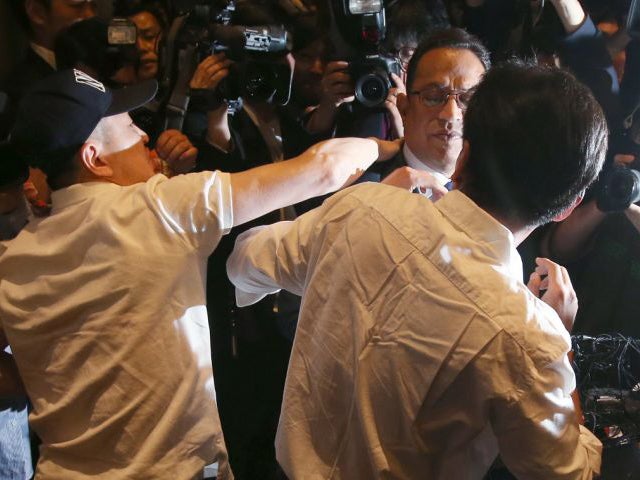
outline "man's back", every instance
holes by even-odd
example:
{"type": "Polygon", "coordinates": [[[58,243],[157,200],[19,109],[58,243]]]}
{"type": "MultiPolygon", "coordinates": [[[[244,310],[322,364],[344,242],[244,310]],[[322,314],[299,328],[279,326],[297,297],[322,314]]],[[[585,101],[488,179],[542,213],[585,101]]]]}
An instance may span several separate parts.
{"type": "MultiPolygon", "coordinates": [[[[539,467],[540,478],[555,478],[556,455],[566,455],[559,461],[572,472],[566,478],[576,478],[585,460],[575,450],[575,436],[570,433],[558,442],[571,448],[567,453],[556,442],[554,455],[545,439],[558,433],[545,429],[545,421],[562,429],[574,416],[569,394],[573,387],[573,375],[565,359],[569,347],[568,334],[551,308],[534,297],[521,282],[521,265],[510,232],[459,192],[451,192],[435,205],[423,198],[391,187],[364,185],[328,200],[322,208],[299,220],[278,244],[279,282],[286,287],[292,277],[304,285],[305,296],[288,375],[277,441],[278,458],[289,478],[412,478],[451,479],[481,478],[498,453],[497,436],[503,440],[499,446],[509,465],[531,471],[539,467]],[[513,449],[523,446],[524,441],[532,456],[519,458],[513,449]]],[[[270,268],[258,252],[250,261],[268,272],[270,268]]],[[[269,240],[251,244],[252,252],[268,251],[269,240]]]]}
{"type": "Polygon", "coordinates": [[[0,317],[33,406],[31,421],[43,444],[37,473],[44,478],[193,478],[209,462],[219,460],[223,471],[226,454],[216,409],[205,304],[204,281],[206,258],[231,223],[228,177],[219,173],[182,176],[172,180],[157,176],[146,183],[125,187],[103,182],[80,184],[54,192],[52,216],[28,225],[17,239],[1,248],[0,317]]]}

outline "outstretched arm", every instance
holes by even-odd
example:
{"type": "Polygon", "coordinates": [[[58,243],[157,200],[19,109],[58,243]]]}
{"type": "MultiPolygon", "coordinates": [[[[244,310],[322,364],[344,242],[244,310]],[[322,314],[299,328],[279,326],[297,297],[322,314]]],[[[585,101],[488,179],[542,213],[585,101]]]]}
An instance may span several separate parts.
{"type": "Polygon", "coordinates": [[[351,184],[377,159],[388,159],[397,153],[400,144],[376,139],[340,138],[325,141],[313,146],[302,154],[290,160],[262,166],[242,172],[230,175],[233,200],[233,210],[234,226],[244,223],[279,208],[297,203],[304,200],[332,192],[351,184]]]}

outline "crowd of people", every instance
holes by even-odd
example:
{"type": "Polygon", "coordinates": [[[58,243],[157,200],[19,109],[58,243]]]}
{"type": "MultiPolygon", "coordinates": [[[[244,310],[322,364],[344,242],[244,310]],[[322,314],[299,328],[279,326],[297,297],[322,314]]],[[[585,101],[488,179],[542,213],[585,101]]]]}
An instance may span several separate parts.
{"type": "Polygon", "coordinates": [[[11,0],[12,12],[29,41],[23,57],[0,84],[6,97],[0,123],[0,478],[197,479],[351,479],[557,479],[622,478],[619,464],[612,466],[597,437],[581,424],[581,407],[569,355],[571,333],[640,335],[635,294],[640,277],[640,207],[630,200],[612,208],[606,183],[612,170],[635,168],[640,120],[640,40],[625,29],[626,6],[574,0],[388,0],[376,3],[383,13],[363,14],[339,0],[239,0],[235,3],[135,0],[108,2],[109,18],[98,17],[94,0],[11,0]],[[219,37],[223,10],[235,26],[285,26],[287,49],[246,59],[219,37]],[[370,58],[386,64],[384,97],[373,106],[362,99],[361,64],[370,58]],[[376,53],[349,44],[340,15],[347,15],[350,30],[363,18],[385,18],[375,35],[366,21],[359,33],[376,53]],[[255,90],[248,72],[255,67],[275,80],[255,90]],[[194,20],[206,3],[212,14],[206,29],[194,20]]]}

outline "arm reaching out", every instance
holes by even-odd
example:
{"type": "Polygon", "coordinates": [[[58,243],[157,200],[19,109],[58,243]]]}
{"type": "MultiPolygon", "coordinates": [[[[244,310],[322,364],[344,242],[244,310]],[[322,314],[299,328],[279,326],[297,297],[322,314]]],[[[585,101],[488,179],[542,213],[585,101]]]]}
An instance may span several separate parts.
{"type": "Polygon", "coordinates": [[[231,174],[234,225],[239,225],[279,208],[297,203],[304,200],[332,192],[351,184],[376,160],[385,160],[391,158],[400,148],[400,142],[389,142],[376,139],[340,138],[325,141],[313,146],[302,154],[290,160],[262,166],[242,172],[231,174]]]}
{"type": "Polygon", "coordinates": [[[560,19],[565,29],[566,33],[570,34],[576,31],[581,26],[585,19],[586,15],[579,1],[577,0],[551,0],[551,2],[555,8],[560,19]]]}

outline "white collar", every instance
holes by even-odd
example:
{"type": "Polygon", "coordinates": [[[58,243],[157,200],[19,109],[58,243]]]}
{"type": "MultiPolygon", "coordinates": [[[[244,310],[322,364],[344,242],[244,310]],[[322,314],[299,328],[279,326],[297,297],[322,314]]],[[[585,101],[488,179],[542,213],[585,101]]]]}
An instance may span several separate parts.
{"type": "Polygon", "coordinates": [[[31,41],[30,46],[37,55],[39,56],[48,64],[55,70],[57,70],[57,66],[56,62],[55,53],[51,50],[47,48],[37,44],[31,41]]]}

